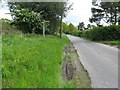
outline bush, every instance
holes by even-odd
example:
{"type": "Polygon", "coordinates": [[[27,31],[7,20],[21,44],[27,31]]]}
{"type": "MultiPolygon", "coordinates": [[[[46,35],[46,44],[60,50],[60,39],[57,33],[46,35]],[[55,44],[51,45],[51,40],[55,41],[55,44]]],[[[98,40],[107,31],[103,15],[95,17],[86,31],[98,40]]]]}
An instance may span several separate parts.
{"type": "Polygon", "coordinates": [[[82,34],[83,37],[88,38],[95,41],[108,40],[120,40],[120,25],[113,25],[111,26],[97,27],[94,28],[89,30],[83,31],[82,34]]]}

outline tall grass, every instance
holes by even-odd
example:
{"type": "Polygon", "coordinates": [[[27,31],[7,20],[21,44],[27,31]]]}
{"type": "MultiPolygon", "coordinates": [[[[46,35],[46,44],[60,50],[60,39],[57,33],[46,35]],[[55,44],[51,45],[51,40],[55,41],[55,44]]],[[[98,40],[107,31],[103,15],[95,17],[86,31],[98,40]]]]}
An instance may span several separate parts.
{"type": "Polygon", "coordinates": [[[2,55],[3,63],[2,68],[3,72],[2,76],[3,80],[3,87],[6,88],[71,88],[75,86],[70,83],[72,82],[64,82],[62,79],[61,66],[63,53],[63,49],[65,45],[69,43],[69,41],[65,35],[61,40],[59,37],[55,36],[49,35],[44,38],[42,36],[34,35],[11,35],[9,36],[3,36],[3,46],[2,51],[3,49],[2,55]]]}

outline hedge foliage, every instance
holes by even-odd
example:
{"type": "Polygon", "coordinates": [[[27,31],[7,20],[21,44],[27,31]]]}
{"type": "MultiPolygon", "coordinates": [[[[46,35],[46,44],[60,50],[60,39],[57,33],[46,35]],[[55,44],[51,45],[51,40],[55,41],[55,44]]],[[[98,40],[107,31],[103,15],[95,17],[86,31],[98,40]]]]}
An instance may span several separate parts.
{"type": "Polygon", "coordinates": [[[82,32],[82,37],[88,38],[94,41],[99,41],[112,40],[120,40],[120,25],[113,25],[111,26],[98,27],[92,28],[94,29],[87,30],[82,32]]]}

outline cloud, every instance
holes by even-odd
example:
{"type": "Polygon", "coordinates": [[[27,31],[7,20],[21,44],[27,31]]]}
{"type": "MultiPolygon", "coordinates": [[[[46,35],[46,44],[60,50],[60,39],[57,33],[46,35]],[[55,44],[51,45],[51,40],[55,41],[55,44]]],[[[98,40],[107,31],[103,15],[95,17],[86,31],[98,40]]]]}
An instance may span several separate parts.
{"type": "Polygon", "coordinates": [[[73,2],[73,10],[71,11],[70,12],[66,18],[65,17],[63,21],[70,22],[74,24],[75,26],[79,24],[79,22],[85,22],[85,24],[88,24],[89,23],[89,19],[91,16],[92,15],[91,10],[92,4],[92,0],[70,0],[70,2],[73,2]]]}
{"type": "Polygon", "coordinates": [[[12,19],[11,15],[5,13],[10,13],[9,9],[3,8],[1,9],[0,10],[0,18],[6,18],[12,20],[12,19]]]}

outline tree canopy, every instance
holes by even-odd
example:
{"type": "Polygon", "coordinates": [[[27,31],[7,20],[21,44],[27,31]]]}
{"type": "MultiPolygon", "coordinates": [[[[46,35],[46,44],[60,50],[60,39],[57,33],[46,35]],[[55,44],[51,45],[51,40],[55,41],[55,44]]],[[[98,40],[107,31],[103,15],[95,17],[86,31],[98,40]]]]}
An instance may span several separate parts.
{"type": "Polygon", "coordinates": [[[97,3],[99,2],[96,1],[92,2],[92,3],[94,7],[91,8],[92,16],[89,20],[92,24],[94,22],[98,25],[96,26],[101,26],[102,25],[101,22],[102,22],[106,23],[110,25],[114,25],[119,24],[119,20],[120,16],[119,18],[120,12],[120,2],[103,2],[97,3]]]}
{"type": "Polygon", "coordinates": [[[78,30],[82,30],[80,31],[84,30],[85,27],[83,26],[85,25],[84,22],[80,22],[78,26],[78,30]]]}
{"type": "MultiPolygon", "coordinates": [[[[9,2],[8,5],[10,8],[10,12],[13,13],[17,13],[15,12],[23,9],[27,10],[25,9],[28,9],[30,11],[34,11],[35,13],[39,13],[43,16],[42,19],[43,20],[51,21],[49,23],[49,33],[53,33],[59,29],[60,23],[60,16],[62,16],[64,18],[67,14],[68,12],[71,8],[72,4],[68,4],[68,2],[9,2]]],[[[11,14],[13,15],[13,19],[16,20],[15,17],[17,17],[17,14],[11,14]]],[[[34,23],[36,23],[35,21],[34,23]]]]}

